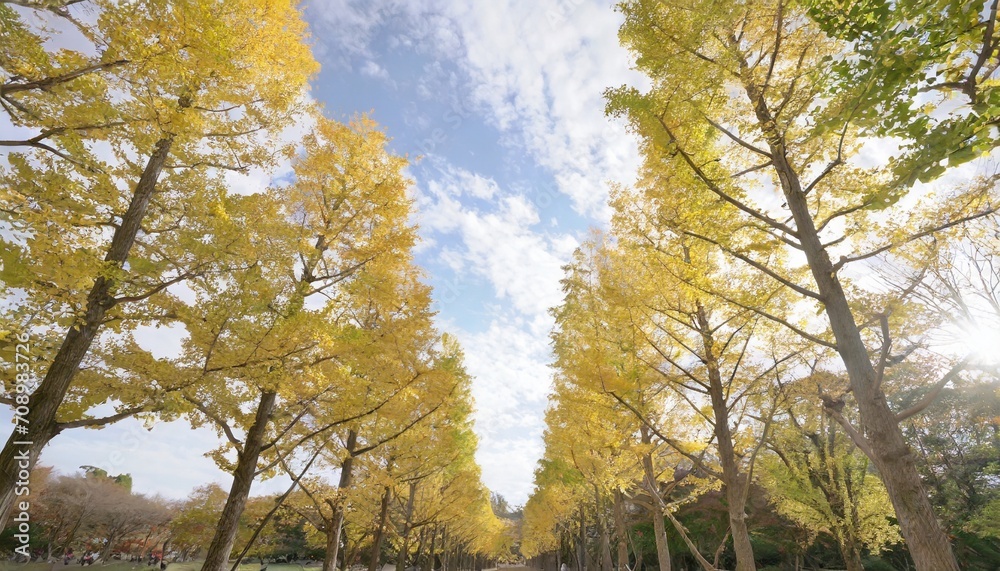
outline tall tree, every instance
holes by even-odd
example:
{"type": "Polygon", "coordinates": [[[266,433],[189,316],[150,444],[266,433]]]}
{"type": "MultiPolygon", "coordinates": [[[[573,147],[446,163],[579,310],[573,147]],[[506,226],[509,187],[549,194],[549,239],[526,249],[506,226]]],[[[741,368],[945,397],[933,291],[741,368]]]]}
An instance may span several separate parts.
{"type": "Polygon", "coordinates": [[[38,134],[12,143],[28,149],[9,156],[10,168],[4,169],[3,213],[14,232],[3,238],[7,249],[18,253],[5,259],[5,275],[20,277],[12,286],[26,291],[28,302],[7,318],[23,330],[37,333],[35,370],[45,374],[36,388],[24,383],[31,395],[23,418],[28,434],[13,432],[0,454],[0,524],[7,518],[12,502],[19,454],[27,454],[32,465],[44,445],[68,425],[59,409],[102,327],[128,315],[126,309],[164,291],[169,285],[203,270],[197,260],[186,259],[184,252],[171,249],[181,228],[189,227],[187,206],[209,204],[218,193],[218,184],[201,184],[206,174],[225,168],[243,169],[271,164],[275,150],[258,136],[288,125],[315,64],[304,41],[305,26],[293,2],[173,2],[151,0],[126,3],[97,2],[97,23],[77,26],[101,51],[97,63],[74,53],[50,55],[38,44],[18,55],[12,51],[42,37],[31,33],[7,5],[0,5],[5,34],[13,34],[19,42],[5,52],[2,101],[17,125],[36,130],[38,134]],[[164,172],[172,173],[170,185],[161,184],[164,172]],[[31,319],[44,316],[44,325],[31,319]],[[134,257],[136,243],[144,245],[134,257]]]}
{"type": "MultiPolygon", "coordinates": [[[[320,396],[352,404],[372,389],[338,360],[353,349],[363,352],[367,347],[346,314],[359,307],[352,288],[361,288],[366,278],[358,273],[370,263],[396,268],[408,261],[414,233],[408,225],[409,201],[405,194],[406,180],[400,175],[406,160],[386,153],[384,134],[365,118],[347,126],[317,117],[315,131],[306,137],[304,154],[294,165],[295,180],[289,187],[275,187],[268,193],[230,200],[219,214],[244,238],[232,247],[235,258],[243,260],[243,268],[222,278],[215,276],[196,279],[197,304],[178,308],[190,333],[183,360],[189,371],[203,379],[184,392],[197,411],[196,421],[213,423],[236,451],[236,463],[229,465],[221,448],[214,457],[233,471],[234,482],[214,539],[206,555],[205,569],[221,570],[228,560],[236,535],[238,522],[255,477],[263,470],[258,465],[262,452],[275,453],[278,441],[300,423],[320,396]],[[255,403],[248,415],[244,403],[255,403]],[[246,436],[238,440],[234,427],[246,436]]],[[[420,303],[394,295],[390,299],[399,304],[420,303]]]]}
{"type": "MultiPolygon", "coordinates": [[[[879,314],[857,312],[855,301],[860,294],[844,277],[850,268],[915,240],[991,212],[984,184],[974,184],[944,193],[932,207],[897,206],[909,190],[880,173],[867,171],[848,160],[858,146],[850,114],[840,114],[839,130],[812,129],[815,124],[828,124],[826,113],[840,113],[844,110],[823,105],[823,86],[816,81],[828,68],[830,56],[851,46],[833,41],[805,18],[799,7],[780,2],[748,2],[723,11],[715,1],[696,1],[667,5],[649,1],[629,1],[620,5],[626,18],[621,30],[622,42],[639,55],[637,66],[653,80],[653,88],[643,95],[631,87],[608,91],[610,112],[627,117],[643,139],[643,151],[651,174],[668,167],[679,175],[647,178],[643,184],[659,187],[676,233],[714,247],[718,253],[799,295],[811,309],[827,317],[827,327],[801,326],[787,315],[773,315],[752,305],[746,306],[816,344],[836,350],[849,379],[862,430],[844,426],[877,467],[893,503],[902,532],[919,571],[959,569],[947,537],[939,525],[898,422],[919,411],[895,411],[889,406],[882,381],[887,368],[892,367],[890,328],[881,329],[879,314]],[[698,216],[709,203],[727,213],[715,219],[740,221],[721,232],[698,216]],[[878,228],[873,222],[894,212],[899,218],[878,228]],[[788,252],[796,252],[804,264],[793,264],[788,252]]],[[[893,311],[890,305],[880,309],[884,317],[893,311]]],[[[947,382],[949,366],[944,366],[941,377],[947,382]]],[[[828,407],[836,414],[837,402],[828,407]]]]}

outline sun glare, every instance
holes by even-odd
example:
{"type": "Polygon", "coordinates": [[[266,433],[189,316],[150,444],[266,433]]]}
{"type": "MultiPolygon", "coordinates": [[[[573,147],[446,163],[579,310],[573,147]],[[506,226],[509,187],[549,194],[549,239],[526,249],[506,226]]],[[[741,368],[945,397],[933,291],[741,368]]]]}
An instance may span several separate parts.
{"type": "Polygon", "coordinates": [[[962,328],[958,341],[960,345],[959,349],[968,354],[972,354],[975,360],[980,363],[995,365],[1000,363],[1000,326],[993,324],[987,325],[981,324],[962,328]]]}

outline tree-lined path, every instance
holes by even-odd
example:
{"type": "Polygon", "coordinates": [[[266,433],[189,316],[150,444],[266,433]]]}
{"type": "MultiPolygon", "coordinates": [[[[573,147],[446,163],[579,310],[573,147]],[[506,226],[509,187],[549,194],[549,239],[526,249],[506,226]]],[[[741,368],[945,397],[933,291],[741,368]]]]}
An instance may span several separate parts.
{"type": "Polygon", "coordinates": [[[290,561],[310,561],[324,571],[601,571],[891,569],[992,571],[1000,567],[1000,192],[1000,37],[997,0],[737,0],[656,0],[459,3],[257,0],[0,0],[0,400],[11,423],[0,456],[0,553],[22,569],[77,565],[174,571],[287,570],[290,561]]]}

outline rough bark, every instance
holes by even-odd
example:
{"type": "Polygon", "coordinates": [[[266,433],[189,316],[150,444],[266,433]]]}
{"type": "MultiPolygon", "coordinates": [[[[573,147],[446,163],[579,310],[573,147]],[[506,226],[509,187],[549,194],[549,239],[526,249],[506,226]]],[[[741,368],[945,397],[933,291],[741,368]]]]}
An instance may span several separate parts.
{"type": "Polygon", "coordinates": [[[336,534],[334,531],[334,521],[330,520],[325,530],[326,541],[326,545],[324,553],[324,571],[336,569],[336,562],[339,545],[339,527],[336,534]]]}
{"type": "Polygon", "coordinates": [[[260,453],[263,447],[266,430],[275,407],[276,395],[275,391],[264,391],[261,395],[253,423],[247,433],[243,448],[238,455],[236,468],[233,473],[233,484],[219,520],[214,537],[207,551],[202,571],[225,571],[237,535],[240,517],[244,511],[256,471],[260,453]]]}
{"type": "Polygon", "coordinates": [[[697,307],[697,321],[702,339],[704,353],[702,357],[707,367],[709,380],[709,391],[714,417],[714,429],[722,470],[724,491],[726,496],[730,526],[737,562],[736,571],[755,571],[756,567],[753,550],[746,521],[745,507],[747,499],[747,475],[741,471],[734,450],[732,435],[729,425],[728,405],[719,367],[712,330],[704,307],[698,302],[697,307]]]}
{"type": "MultiPolygon", "coordinates": [[[[59,427],[56,421],[56,414],[74,378],[99,331],[106,313],[114,304],[114,296],[117,286],[115,281],[105,276],[98,276],[88,295],[86,309],[82,318],[69,329],[42,381],[30,396],[24,423],[19,425],[28,428],[26,435],[13,431],[0,454],[0,529],[5,527],[14,502],[19,473],[26,469],[30,472],[45,445],[59,433],[59,427]]],[[[158,179],[173,144],[173,137],[169,136],[157,142],[136,185],[128,208],[115,232],[104,261],[119,268],[125,263],[155,190],[158,179]]]]}
{"type": "Polygon", "coordinates": [[[845,564],[846,571],[864,571],[860,550],[857,542],[841,535],[838,539],[838,546],[845,564]]]}
{"type": "Polygon", "coordinates": [[[441,529],[441,571],[450,571],[450,555],[451,547],[449,541],[450,537],[448,534],[448,529],[446,526],[441,529]]]}
{"type": "Polygon", "coordinates": [[[787,206],[793,218],[798,238],[816,284],[836,342],[836,347],[845,366],[858,410],[866,450],[881,476],[896,513],[902,535],[905,539],[917,571],[960,571],[951,545],[934,512],[916,467],[914,456],[908,446],[882,389],[837,272],[820,237],[798,174],[788,160],[783,136],[777,129],[774,117],[759,87],[754,83],[746,63],[742,61],[741,70],[745,90],[753,105],[758,122],[768,144],[774,170],[779,179],[787,206]]]}
{"type": "MultiPolygon", "coordinates": [[[[646,491],[651,497],[651,512],[654,528],[654,535],[657,552],[657,558],[660,571],[671,571],[671,559],[666,534],[664,518],[665,505],[663,499],[659,494],[657,481],[652,459],[652,453],[648,450],[643,456],[642,461],[646,491]]],[[[640,427],[641,442],[646,445],[651,444],[651,435],[647,426],[640,427]]]]}
{"type": "Polygon", "coordinates": [[[346,456],[342,463],[338,488],[340,496],[335,502],[331,502],[332,512],[331,523],[327,533],[327,546],[323,566],[323,571],[335,571],[339,552],[341,531],[343,527],[345,512],[343,497],[344,493],[351,487],[354,458],[354,454],[357,444],[357,432],[351,428],[348,433],[346,445],[346,456]]]}

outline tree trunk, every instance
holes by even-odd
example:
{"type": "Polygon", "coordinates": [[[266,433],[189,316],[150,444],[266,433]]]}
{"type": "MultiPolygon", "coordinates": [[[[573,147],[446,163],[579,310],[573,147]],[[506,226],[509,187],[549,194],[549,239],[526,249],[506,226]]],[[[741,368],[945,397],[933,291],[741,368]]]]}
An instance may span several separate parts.
{"type": "MultiPolygon", "coordinates": [[[[664,517],[664,500],[659,494],[657,481],[652,461],[652,451],[647,451],[643,456],[642,461],[644,473],[645,487],[647,492],[651,497],[651,512],[654,528],[654,535],[657,552],[657,557],[660,571],[671,571],[671,559],[666,535],[664,517]]],[[[646,445],[651,444],[650,430],[643,424],[640,428],[641,442],[646,445]]]]}
{"type": "Polygon", "coordinates": [[[702,339],[704,353],[703,358],[707,367],[709,379],[709,391],[715,422],[714,430],[722,469],[723,483],[737,563],[735,571],[755,571],[756,567],[753,550],[746,521],[745,507],[747,499],[748,483],[746,474],[741,472],[735,454],[729,422],[728,405],[719,367],[711,326],[703,305],[697,302],[697,320],[702,339]]]}
{"type": "MultiPolygon", "coordinates": [[[[409,552],[409,544],[414,506],[415,496],[417,488],[417,481],[410,481],[409,488],[409,496],[408,496],[402,535],[402,542],[397,560],[396,571],[405,571],[407,560],[409,552]]],[[[461,565],[461,559],[459,559],[459,565],[461,565]]]]}
{"type": "Polygon", "coordinates": [[[600,567],[602,571],[613,571],[613,564],[610,546],[610,536],[607,523],[604,516],[605,512],[602,506],[601,497],[599,491],[595,488],[595,506],[597,506],[596,521],[599,529],[600,539],[600,556],[601,558],[600,567]]]}
{"type": "Polygon", "coordinates": [[[351,544],[347,536],[347,532],[344,532],[344,551],[340,567],[341,571],[348,571],[349,567],[357,560],[359,547],[357,544],[351,544]]]}
{"type": "Polygon", "coordinates": [[[450,538],[447,532],[448,528],[446,526],[441,529],[441,571],[450,571],[449,563],[450,561],[450,553],[451,547],[449,541],[450,538]]]}
{"type": "Polygon", "coordinates": [[[420,566],[420,561],[424,551],[426,535],[426,527],[421,526],[420,530],[417,549],[414,560],[414,565],[412,566],[419,568],[420,566]]]}
{"type": "Polygon", "coordinates": [[[938,521],[917,470],[914,458],[883,392],[848,301],[828,252],[820,238],[798,175],[786,158],[783,136],[777,132],[774,119],[759,87],[750,79],[751,75],[746,62],[741,62],[741,74],[748,97],[753,104],[760,127],[768,143],[774,169],[779,178],[787,206],[792,215],[799,240],[818,289],[836,341],[836,348],[846,368],[859,413],[863,437],[869,446],[867,452],[880,473],[896,513],[902,535],[905,539],[917,571],[960,571],[949,541],[938,521]]]}
{"type": "Polygon", "coordinates": [[[850,536],[854,534],[848,534],[845,529],[840,532],[835,534],[840,552],[845,563],[846,571],[864,571],[860,550],[858,542],[850,536]]]}
{"type": "Polygon", "coordinates": [[[379,567],[381,547],[388,514],[388,508],[391,500],[392,490],[391,486],[386,486],[383,494],[378,524],[373,541],[372,553],[369,565],[369,571],[378,571],[379,567]]]}
{"type": "Polygon", "coordinates": [[[427,563],[424,567],[425,571],[432,571],[435,567],[435,553],[437,537],[437,525],[435,524],[431,530],[431,539],[427,559],[427,563]]]}
{"type": "Polygon", "coordinates": [[[323,571],[335,571],[339,544],[340,527],[336,527],[333,520],[332,519],[327,522],[325,533],[326,537],[326,547],[324,555],[323,571]]]}
{"type": "MultiPolygon", "coordinates": [[[[331,523],[328,530],[327,547],[322,571],[335,571],[339,552],[340,538],[345,516],[344,495],[351,485],[354,460],[354,452],[357,442],[357,432],[351,428],[348,433],[346,445],[346,456],[342,463],[338,488],[339,492],[337,500],[331,503],[332,511],[331,523]]],[[[346,553],[344,553],[344,561],[346,566],[346,553]]]]}
{"type": "Polygon", "coordinates": [[[266,429],[274,409],[276,400],[276,393],[269,390],[262,392],[253,424],[247,433],[242,451],[238,454],[238,458],[231,490],[219,520],[215,534],[206,554],[206,558],[201,571],[227,571],[227,565],[239,527],[239,520],[245,507],[256,472],[259,456],[263,446],[266,429]]]}
{"type": "Polygon", "coordinates": [[[628,571],[628,556],[627,533],[624,512],[624,502],[623,495],[620,490],[615,490],[614,499],[614,509],[617,545],[617,571],[628,571]]]}
{"type": "MultiPolygon", "coordinates": [[[[16,425],[0,454],[0,529],[5,528],[15,499],[15,489],[26,479],[19,476],[26,471],[30,473],[45,445],[59,433],[56,414],[82,362],[99,331],[107,310],[113,307],[116,282],[102,275],[97,277],[87,298],[86,310],[80,321],[71,326],[40,384],[30,396],[23,422],[16,425]]],[[[169,136],[157,142],[137,183],[129,206],[113,236],[104,260],[119,269],[126,261],[157,184],[158,178],[173,145],[173,137],[169,136]]]]}
{"type": "Polygon", "coordinates": [[[659,568],[662,571],[671,571],[671,558],[666,533],[664,518],[662,511],[658,508],[653,508],[652,515],[654,527],[654,535],[657,553],[659,568]]]}
{"type": "Polygon", "coordinates": [[[113,532],[108,535],[105,544],[98,554],[98,558],[104,563],[108,562],[111,551],[114,546],[114,544],[118,541],[117,532],[113,532]]]}
{"type": "Polygon", "coordinates": [[[577,540],[577,551],[578,571],[586,571],[586,538],[585,513],[582,504],[579,510],[579,534],[577,540]]]}

